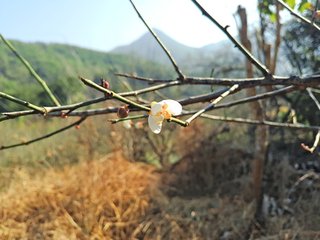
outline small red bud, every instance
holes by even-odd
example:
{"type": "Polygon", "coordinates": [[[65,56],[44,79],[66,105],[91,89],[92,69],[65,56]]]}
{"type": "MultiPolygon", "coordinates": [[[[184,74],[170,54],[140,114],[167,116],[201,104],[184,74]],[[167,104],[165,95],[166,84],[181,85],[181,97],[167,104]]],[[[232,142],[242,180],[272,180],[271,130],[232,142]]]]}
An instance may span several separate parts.
{"type": "Polygon", "coordinates": [[[67,118],[68,117],[67,114],[62,112],[61,114],[61,118],[67,118]]]}
{"type": "Polygon", "coordinates": [[[129,114],[129,110],[128,106],[120,106],[122,107],[118,108],[117,116],[120,118],[124,118],[128,116],[129,114]]]}
{"type": "Polygon", "coordinates": [[[109,89],[110,85],[110,84],[107,80],[103,79],[101,79],[101,84],[103,88],[108,89],[109,89]]]}
{"type": "Polygon", "coordinates": [[[77,130],[80,129],[80,125],[76,125],[75,127],[77,130]]]}

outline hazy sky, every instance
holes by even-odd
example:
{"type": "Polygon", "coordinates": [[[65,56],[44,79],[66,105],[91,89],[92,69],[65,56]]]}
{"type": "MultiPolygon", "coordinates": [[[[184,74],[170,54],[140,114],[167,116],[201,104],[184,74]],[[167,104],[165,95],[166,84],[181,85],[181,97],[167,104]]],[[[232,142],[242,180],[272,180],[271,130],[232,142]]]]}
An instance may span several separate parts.
{"type": "MultiPolygon", "coordinates": [[[[0,33],[10,39],[17,39],[25,41],[36,41],[66,43],[103,51],[107,51],[117,46],[127,44],[135,40],[147,31],[128,0],[9,0],[2,0],[0,4],[0,33]]],[[[225,36],[210,22],[205,18],[190,0],[134,0],[135,4],[151,27],[158,28],[176,40],[184,44],[195,47],[199,47],[222,40],[225,36]]],[[[239,4],[246,7],[249,15],[249,23],[257,19],[256,0],[199,0],[214,17],[224,25],[231,25],[230,30],[234,35],[237,31],[233,15],[239,4]]]]}

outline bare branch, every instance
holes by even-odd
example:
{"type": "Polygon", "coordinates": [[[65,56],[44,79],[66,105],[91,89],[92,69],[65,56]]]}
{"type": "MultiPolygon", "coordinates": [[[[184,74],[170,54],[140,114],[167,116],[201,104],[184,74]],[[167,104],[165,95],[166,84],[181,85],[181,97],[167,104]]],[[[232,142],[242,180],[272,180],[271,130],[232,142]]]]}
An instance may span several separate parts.
{"type": "Polygon", "coordinates": [[[234,92],[239,88],[239,85],[237,84],[235,85],[234,85],[224,92],[217,98],[214,100],[208,105],[203,109],[202,109],[197,112],[192,116],[185,121],[189,123],[189,124],[195,119],[205,112],[208,111],[213,108],[216,104],[229,95],[234,92]]]}
{"type": "MultiPolygon", "coordinates": [[[[120,77],[124,77],[136,80],[138,80],[150,83],[150,84],[154,83],[154,79],[150,78],[143,77],[130,74],[120,73],[114,73],[114,75],[120,77]]],[[[167,80],[170,81],[172,80],[167,80]]]]}
{"type": "Polygon", "coordinates": [[[47,112],[45,108],[37,106],[31,103],[20,99],[12,96],[8,94],[1,92],[0,93],[0,98],[3,98],[16,103],[23,106],[28,108],[31,109],[36,110],[36,111],[41,113],[46,114],[46,111],[47,112]]]}
{"type": "MultiPolygon", "coordinates": [[[[262,121],[242,118],[235,118],[231,117],[219,116],[207,114],[203,113],[200,117],[208,119],[213,120],[228,122],[241,123],[255,125],[263,125],[275,127],[288,128],[292,129],[313,130],[320,130],[320,126],[309,126],[302,124],[283,123],[263,120],[262,121]]],[[[126,118],[110,119],[108,121],[114,124],[117,123],[130,120],[134,120],[146,118],[149,116],[147,115],[137,115],[126,118]]],[[[193,112],[184,112],[182,115],[184,116],[193,114],[193,112]]]]}
{"type": "Polygon", "coordinates": [[[149,31],[153,36],[161,47],[168,57],[172,64],[179,77],[179,80],[183,80],[184,78],[184,76],[174,59],[170,52],[169,51],[164,45],[160,39],[156,34],[149,26],[143,18],[142,16],[136,7],[132,0],[130,0],[131,3],[134,9],[138,15],[139,17],[148,29],[149,31]]]}
{"type": "MultiPolygon", "coordinates": [[[[243,88],[247,88],[259,86],[268,86],[283,85],[287,86],[291,85],[302,86],[320,86],[320,74],[313,74],[315,75],[304,76],[306,77],[295,76],[285,77],[279,76],[267,77],[245,78],[223,78],[201,77],[185,77],[184,83],[177,83],[177,85],[183,84],[198,85],[212,85],[231,86],[239,83],[241,89],[243,88]]],[[[146,79],[150,83],[168,83],[172,81],[172,80],[155,79],[147,78],[140,77],[128,74],[122,74],[118,76],[121,76],[139,80],[146,79]]]]}
{"type": "MultiPolygon", "coordinates": [[[[102,87],[99,85],[90,80],[80,77],[81,81],[86,85],[95,89],[101,92],[106,93],[111,97],[116,99],[124,103],[126,103],[130,105],[131,106],[137,107],[137,108],[148,112],[151,110],[150,108],[143,105],[139,104],[116,93],[112,91],[102,87]]],[[[188,123],[173,117],[172,117],[168,120],[177,123],[180,125],[185,127],[188,126],[188,123]]]]}
{"type": "Polygon", "coordinates": [[[294,16],[303,22],[304,22],[312,26],[319,31],[320,31],[320,26],[319,26],[313,22],[312,22],[290,8],[286,3],[281,0],[277,0],[278,4],[279,3],[290,12],[290,14],[294,16]]]}
{"type": "Polygon", "coordinates": [[[217,116],[205,114],[202,114],[201,117],[209,119],[214,120],[229,122],[243,123],[248,124],[261,125],[265,125],[275,127],[279,127],[296,129],[313,130],[320,130],[320,126],[309,126],[302,124],[301,124],[281,123],[269,121],[261,120],[263,121],[255,120],[240,118],[236,118],[217,116]]]}
{"type": "MultiPolygon", "coordinates": [[[[315,140],[312,147],[309,147],[303,143],[301,144],[302,148],[306,149],[304,150],[311,152],[309,153],[313,153],[315,149],[316,149],[319,144],[320,140],[320,130],[319,130],[315,138],[315,140]]],[[[310,97],[314,102],[319,110],[320,110],[320,104],[319,102],[312,92],[313,91],[309,88],[307,88],[308,95],[310,96],[310,97]]]]}
{"type": "Polygon", "coordinates": [[[62,132],[67,130],[73,127],[81,124],[86,118],[84,117],[73,123],[67,126],[50,133],[45,135],[28,141],[15,144],[10,145],[6,145],[0,146],[0,151],[3,150],[17,147],[22,146],[28,145],[45,139],[62,132]]]}
{"type": "Polygon", "coordinates": [[[207,12],[196,0],[192,0],[192,1],[198,8],[202,13],[205,16],[213,22],[220,30],[224,32],[227,36],[235,45],[247,58],[247,59],[255,65],[261,72],[264,76],[269,76],[271,75],[269,70],[268,70],[266,66],[265,66],[249,52],[246,48],[231,35],[227,30],[227,29],[229,26],[224,27],[207,12]]]}
{"type": "Polygon", "coordinates": [[[125,118],[110,119],[106,120],[110,122],[113,124],[114,124],[125,121],[134,120],[146,118],[149,116],[147,115],[143,114],[145,115],[136,115],[125,118]]]}
{"type": "Polygon", "coordinates": [[[218,85],[231,86],[235,84],[239,84],[240,88],[244,88],[260,86],[277,85],[283,85],[287,86],[291,85],[304,86],[316,86],[320,85],[320,75],[314,75],[310,76],[302,77],[297,76],[283,77],[276,76],[273,78],[249,78],[239,79],[213,78],[191,77],[186,77],[185,82],[189,84],[210,85],[218,85]]]}
{"type": "Polygon", "coordinates": [[[267,98],[274,96],[288,93],[293,91],[296,90],[296,87],[292,86],[288,86],[290,87],[285,87],[280,89],[256,95],[233,101],[228,103],[216,105],[214,108],[214,109],[225,108],[241,104],[267,98]]]}
{"type": "Polygon", "coordinates": [[[47,94],[55,105],[60,106],[60,104],[59,102],[49,88],[46,83],[36,72],[32,67],[28,61],[13,47],[13,45],[0,34],[0,37],[2,40],[7,46],[19,59],[29,71],[31,75],[35,78],[42,87],[47,94]]]}
{"type": "MultiPolygon", "coordinates": [[[[77,116],[89,116],[106,114],[113,113],[117,112],[118,107],[112,107],[82,111],[72,111],[80,107],[86,106],[103,101],[110,100],[103,97],[94,99],[74,104],[66,105],[59,107],[45,107],[47,110],[47,117],[57,117],[68,116],[72,117],[77,116]],[[61,112],[64,110],[69,110],[71,108],[72,112],[61,112]]],[[[276,90],[241,99],[226,103],[222,104],[215,105],[213,109],[225,108],[249,102],[267,98],[274,96],[285,94],[293,91],[297,89],[294,85],[276,90]]],[[[228,88],[224,88],[211,93],[193,96],[177,100],[183,106],[197,103],[202,102],[207,102],[211,100],[220,96],[224,92],[228,90],[228,88]]],[[[0,117],[0,122],[6,120],[28,115],[38,114],[38,111],[30,110],[26,110],[24,111],[6,112],[0,113],[5,116],[0,117]]],[[[137,111],[137,109],[130,109],[130,111],[137,111]]],[[[122,96],[127,93],[118,93],[122,96]]],[[[195,111],[193,114],[197,112],[195,111]]]]}

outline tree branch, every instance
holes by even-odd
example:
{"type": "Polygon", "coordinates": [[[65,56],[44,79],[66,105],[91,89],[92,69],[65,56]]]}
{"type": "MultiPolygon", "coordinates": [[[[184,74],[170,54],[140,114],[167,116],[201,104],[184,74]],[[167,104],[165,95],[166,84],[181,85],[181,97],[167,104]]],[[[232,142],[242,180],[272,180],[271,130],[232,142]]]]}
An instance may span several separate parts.
{"type": "Polygon", "coordinates": [[[277,0],[278,4],[279,3],[290,12],[290,14],[294,16],[303,22],[304,22],[312,26],[319,31],[320,31],[320,26],[319,26],[313,22],[312,22],[298,13],[296,12],[292,9],[284,2],[281,0],[277,0]]]}
{"type": "Polygon", "coordinates": [[[55,105],[60,106],[60,103],[51,91],[44,80],[40,77],[32,67],[28,61],[21,55],[19,53],[8,40],[6,40],[0,33],[0,37],[2,40],[7,46],[19,59],[24,65],[28,70],[30,73],[38,82],[42,87],[52,101],[55,105]]]}
{"type": "Polygon", "coordinates": [[[186,120],[186,122],[190,124],[192,121],[201,115],[205,112],[211,110],[209,109],[213,109],[214,106],[224,98],[226,97],[237,90],[239,87],[239,85],[237,84],[235,85],[234,85],[221,94],[219,97],[214,100],[208,105],[204,108],[195,113],[195,114],[186,120]]]}
{"type": "MultiPolygon", "coordinates": [[[[310,147],[306,146],[303,142],[301,145],[304,149],[312,153],[313,153],[315,149],[316,149],[319,144],[320,140],[320,130],[319,130],[316,136],[312,147],[310,147]]],[[[312,92],[310,88],[307,88],[308,95],[309,95],[312,100],[313,100],[317,107],[319,111],[320,109],[320,104],[319,102],[312,92]]]]}
{"type": "MultiPolygon", "coordinates": [[[[231,86],[239,83],[241,89],[243,88],[247,88],[259,86],[268,86],[283,85],[287,86],[291,85],[304,86],[320,86],[320,74],[315,74],[313,75],[309,75],[304,77],[296,76],[285,77],[279,76],[267,77],[245,78],[223,78],[201,77],[185,77],[183,83],[177,83],[176,85],[184,84],[184,85],[188,84],[193,85],[210,85],[231,86]]],[[[119,76],[125,77],[138,80],[142,80],[142,79],[146,80],[150,83],[169,83],[173,80],[154,79],[150,78],[145,78],[128,74],[119,74],[119,76]]]]}
{"type": "Polygon", "coordinates": [[[241,123],[257,125],[266,125],[274,127],[280,127],[296,129],[313,130],[320,130],[320,126],[309,126],[302,124],[301,124],[281,123],[269,121],[261,120],[263,121],[249,119],[239,118],[235,118],[218,116],[203,114],[201,117],[213,120],[241,123]]]}
{"type": "Polygon", "coordinates": [[[246,48],[231,35],[227,30],[228,26],[224,27],[207,12],[196,0],[191,0],[198,8],[202,13],[205,16],[213,22],[220,30],[224,32],[227,36],[235,45],[247,58],[247,59],[255,65],[261,72],[264,76],[271,76],[270,72],[267,68],[266,66],[265,66],[249,52],[246,48]]]}
{"type": "Polygon", "coordinates": [[[15,103],[16,103],[23,106],[41,113],[46,114],[47,112],[45,108],[44,107],[40,107],[35,105],[31,103],[20,99],[12,96],[8,94],[1,92],[0,93],[0,98],[3,98],[15,103]]]}
{"type": "Polygon", "coordinates": [[[179,77],[178,79],[181,80],[185,79],[184,78],[184,76],[174,59],[170,52],[169,51],[164,45],[160,39],[156,34],[148,25],[136,7],[132,0],[129,0],[131,3],[134,9],[138,15],[139,17],[148,29],[149,31],[158,43],[168,57],[172,64],[179,77]]]}
{"type": "MultiPolygon", "coordinates": [[[[120,95],[97,84],[90,80],[80,77],[80,80],[86,85],[99,91],[107,94],[112,98],[114,98],[124,103],[126,103],[130,105],[131,106],[137,107],[137,108],[148,112],[151,110],[150,107],[147,107],[143,105],[137,103],[120,95]]],[[[176,123],[180,125],[185,127],[188,126],[188,123],[173,117],[172,117],[167,121],[171,121],[176,123]]]]}
{"type": "Polygon", "coordinates": [[[45,135],[28,141],[15,144],[10,145],[6,145],[0,146],[0,151],[21,146],[23,146],[31,144],[45,139],[62,132],[67,130],[73,127],[81,124],[86,118],[84,117],[77,121],[67,126],[50,133],[45,135]]]}

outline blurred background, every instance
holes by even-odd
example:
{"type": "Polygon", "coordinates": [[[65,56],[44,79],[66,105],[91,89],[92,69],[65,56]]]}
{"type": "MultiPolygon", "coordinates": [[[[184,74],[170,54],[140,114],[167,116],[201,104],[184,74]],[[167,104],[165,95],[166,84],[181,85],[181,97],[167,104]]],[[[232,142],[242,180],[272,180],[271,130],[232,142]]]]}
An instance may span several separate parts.
{"type": "MultiPolygon", "coordinates": [[[[7,239],[320,239],[320,214],[318,204],[320,200],[320,157],[318,147],[312,153],[301,147],[302,143],[312,147],[317,131],[268,127],[265,147],[262,152],[258,152],[260,126],[199,119],[186,128],[166,122],[160,135],[153,135],[144,119],[111,125],[107,120],[118,116],[111,114],[91,117],[80,126],[34,144],[0,151],[0,238],[7,239]],[[258,158],[263,164],[259,200],[255,197],[254,164],[258,158]]],[[[176,74],[168,59],[136,14],[129,1],[39,1],[35,0],[21,1],[13,0],[0,3],[0,31],[30,63],[38,74],[43,78],[62,104],[70,104],[101,96],[101,94],[82,85],[77,76],[82,76],[99,83],[101,78],[107,79],[112,90],[120,92],[147,87],[147,83],[118,77],[113,73],[126,73],[158,79],[176,79],[176,74]]],[[[241,10],[245,9],[248,26],[247,36],[252,46],[252,53],[268,66],[268,59],[275,74],[284,76],[312,74],[320,70],[320,44],[319,32],[311,26],[298,21],[271,0],[249,0],[243,1],[225,0],[222,5],[219,1],[198,1],[224,26],[229,25],[228,31],[238,39],[243,31],[241,10]]],[[[191,76],[241,78],[249,76],[245,58],[215,25],[206,19],[191,1],[156,1],[136,0],[135,4],[144,18],[168,48],[185,74],[191,76]]],[[[0,46],[0,85],[2,91],[41,106],[51,105],[50,100],[16,56],[1,41],[0,46]]],[[[320,113],[305,89],[261,102],[266,120],[286,123],[302,123],[306,125],[319,125],[320,113]]],[[[74,118],[28,116],[0,123],[0,146],[27,141],[51,132],[73,122],[74,118]]],[[[157,94],[149,93],[142,96],[149,101],[159,101],[164,98],[177,99],[215,91],[220,87],[198,86],[183,86],[160,90],[157,94]]],[[[244,104],[214,111],[214,115],[247,118],[254,118],[254,105],[244,104]]],[[[311,19],[317,1],[285,1],[302,15],[311,19]]],[[[0,112],[24,110],[20,105],[0,99],[0,112]]],[[[119,102],[111,100],[95,105],[95,107],[122,106],[119,102]]],[[[240,92],[229,97],[225,102],[244,98],[248,93],[240,92]]],[[[205,104],[186,106],[186,110],[200,109],[205,104]]],[[[314,95],[319,102],[319,89],[314,89],[314,95]]],[[[257,88],[256,93],[265,92],[265,88],[257,88]]],[[[260,76],[258,71],[253,70],[253,76],[260,76]]]]}

